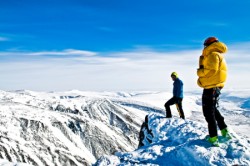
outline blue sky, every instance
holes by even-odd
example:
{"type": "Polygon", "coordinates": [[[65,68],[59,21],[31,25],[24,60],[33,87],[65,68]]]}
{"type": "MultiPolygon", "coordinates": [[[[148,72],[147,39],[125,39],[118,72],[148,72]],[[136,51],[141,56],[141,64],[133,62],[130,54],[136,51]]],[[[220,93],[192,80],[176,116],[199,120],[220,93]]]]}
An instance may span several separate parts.
{"type": "MultiPolygon", "coordinates": [[[[164,90],[169,87],[169,78],[165,79],[173,70],[181,73],[185,76],[189,74],[193,81],[187,84],[187,88],[195,88],[196,75],[197,59],[201,52],[203,40],[209,36],[216,36],[230,47],[233,60],[233,53],[240,53],[246,59],[249,52],[250,30],[249,15],[250,0],[244,0],[237,2],[230,0],[215,0],[205,1],[195,0],[191,1],[145,0],[134,1],[130,0],[47,0],[40,1],[26,0],[0,0],[0,61],[1,65],[0,74],[3,78],[0,84],[0,89],[6,90],[21,89],[44,90],[66,90],[71,89],[94,90],[164,90]],[[185,62],[185,58],[195,54],[192,62],[185,62]]],[[[246,63],[228,59],[232,66],[245,66],[242,70],[248,70],[247,65],[240,63],[246,63]]],[[[232,74],[238,72],[231,70],[232,74]]],[[[246,84],[241,87],[248,88],[246,84]]],[[[184,77],[188,82],[189,78],[184,77]]],[[[237,86],[232,83],[232,87],[237,86]]]]}

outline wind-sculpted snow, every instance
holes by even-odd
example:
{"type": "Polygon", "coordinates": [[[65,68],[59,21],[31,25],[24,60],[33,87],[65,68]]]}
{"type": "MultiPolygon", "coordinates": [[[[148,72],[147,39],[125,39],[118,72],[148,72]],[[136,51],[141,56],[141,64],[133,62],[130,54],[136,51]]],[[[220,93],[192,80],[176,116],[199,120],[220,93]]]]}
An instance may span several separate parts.
{"type": "MultiPolygon", "coordinates": [[[[161,116],[163,115],[153,114],[148,115],[148,129],[150,132],[145,132],[145,138],[143,139],[151,138],[150,142],[146,140],[144,145],[132,152],[118,152],[113,156],[103,156],[97,161],[95,165],[105,166],[110,165],[144,165],[175,166],[177,165],[182,166],[205,165],[209,166],[212,165],[216,166],[235,165],[242,165],[246,166],[250,165],[250,142],[243,138],[241,138],[231,130],[233,138],[225,143],[221,143],[220,147],[214,147],[204,140],[207,132],[206,126],[198,122],[176,118],[168,119],[161,116]],[[150,133],[150,137],[146,135],[150,133]]],[[[221,135],[218,139],[222,139],[221,135]]]]}
{"type": "Polygon", "coordinates": [[[142,119],[122,106],[102,96],[85,97],[84,95],[71,95],[48,93],[38,93],[30,91],[6,92],[1,91],[0,96],[0,158],[13,162],[27,163],[31,165],[56,165],[60,166],[89,165],[104,154],[111,155],[118,151],[132,151],[138,146],[138,135],[142,119]]]}

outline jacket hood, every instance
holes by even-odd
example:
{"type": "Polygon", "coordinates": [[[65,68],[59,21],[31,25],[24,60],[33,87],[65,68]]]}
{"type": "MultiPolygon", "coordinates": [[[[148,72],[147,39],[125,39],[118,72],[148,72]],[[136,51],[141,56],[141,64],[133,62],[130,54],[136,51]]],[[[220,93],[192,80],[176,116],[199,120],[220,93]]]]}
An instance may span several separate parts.
{"type": "Polygon", "coordinates": [[[227,51],[227,47],[224,43],[220,42],[216,42],[212,43],[212,44],[208,46],[203,49],[203,55],[205,56],[213,52],[226,53],[227,51]]]}

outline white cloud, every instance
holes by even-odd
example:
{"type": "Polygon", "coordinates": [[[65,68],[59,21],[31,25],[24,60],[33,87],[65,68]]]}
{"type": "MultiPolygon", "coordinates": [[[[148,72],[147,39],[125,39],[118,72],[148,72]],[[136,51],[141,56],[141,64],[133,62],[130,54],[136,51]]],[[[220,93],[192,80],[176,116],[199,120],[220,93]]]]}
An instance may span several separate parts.
{"type": "MultiPolygon", "coordinates": [[[[150,49],[137,50],[131,51],[111,53],[103,55],[99,53],[88,51],[74,50],[70,49],[59,52],[55,51],[29,53],[29,55],[35,55],[42,56],[48,54],[59,55],[63,55],[56,58],[47,57],[43,59],[33,60],[28,59],[18,62],[14,60],[7,62],[1,62],[1,70],[0,68],[1,81],[0,85],[1,89],[7,89],[11,90],[18,89],[43,90],[67,90],[71,89],[88,90],[172,90],[172,81],[170,77],[171,72],[176,71],[184,83],[184,90],[188,90],[199,89],[196,83],[197,78],[196,71],[201,50],[191,50],[171,52],[161,52],[150,49]],[[77,55],[81,56],[71,56],[63,59],[64,55],[77,55]]],[[[234,46],[228,46],[230,51],[225,56],[228,63],[229,72],[228,76],[228,80],[225,88],[249,88],[250,78],[248,78],[250,68],[248,64],[250,59],[247,46],[239,50],[234,46]]]]}
{"type": "Polygon", "coordinates": [[[1,37],[0,35],[0,42],[3,41],[8,41],[9,39],[5,37],[1,37]]]}
{"type": "Polygon", "coordinates": [[[226,22],[221,22],[207,21],[203,22],[205,21],[200,21],[196,23],[198,26],[202,26],[202,27],[206,26],[209,27],[213,26],[214,27],[226,27],[230,25],[226,22]]]}
{"type": "Polygon", "coordinates": [[[94,52],[82,50],[68,49],[65,50],[61,51],[54,51],[46,52],[46,51],[44,52],[40,52],[26,53],[28,55],[70,55],[68,56],[73,55],[89,56],[93,56],[97,54],[94,52]]]}
{"type": "Polygon", "coordinates": [[[97,53],[89,51],[81,50],[70,49],[66,49],[62,51],[52,51],[36,52],[24,53],[22,54],[31,55],[42,55],[40,56],[49,55],[69,55],[67,56],[73,55],[88,56],[93,56],[97,54],[97,53]]]}

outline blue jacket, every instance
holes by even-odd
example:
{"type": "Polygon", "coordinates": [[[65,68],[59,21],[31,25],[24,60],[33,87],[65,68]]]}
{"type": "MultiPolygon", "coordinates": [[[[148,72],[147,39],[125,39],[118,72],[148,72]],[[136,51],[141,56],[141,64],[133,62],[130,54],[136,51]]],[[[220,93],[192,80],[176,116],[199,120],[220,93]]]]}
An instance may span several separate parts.
{"type": "Polygon", "coordinates": [[[178,78],[176,78],[173,84],[173,95],[174,97],[183,98],[183,82],[178,78]]]}

